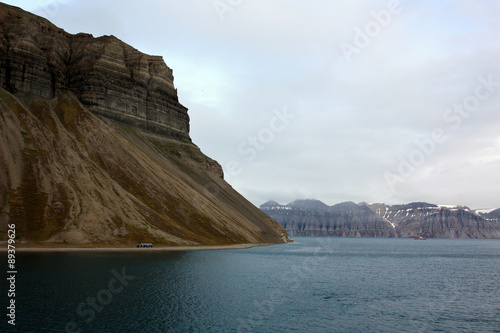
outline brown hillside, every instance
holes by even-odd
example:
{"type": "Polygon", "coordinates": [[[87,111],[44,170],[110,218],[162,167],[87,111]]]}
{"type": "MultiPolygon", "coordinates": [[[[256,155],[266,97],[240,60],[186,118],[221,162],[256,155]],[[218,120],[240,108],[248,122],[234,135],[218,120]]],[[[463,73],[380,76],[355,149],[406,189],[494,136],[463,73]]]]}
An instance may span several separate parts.
{"type": "Polygon", "coordinates": [[[43,19],[14,7],[0,3],[0,237],[5,241],[7,224],[15,223],[18,240],[30,243],[95,244],[109,245],[145,242],[167,245],[210,245],[248,243],[280,243],[288,240],[285,229],[246,200],[224,181],[221,167],[217,162],[205,156],[189,137],[189,119],[186,108],[179,104],[173,82],[172,72],[159,57],[145,55],[113,37],[94,38],[88,35],[70,35],[43,19]]]}

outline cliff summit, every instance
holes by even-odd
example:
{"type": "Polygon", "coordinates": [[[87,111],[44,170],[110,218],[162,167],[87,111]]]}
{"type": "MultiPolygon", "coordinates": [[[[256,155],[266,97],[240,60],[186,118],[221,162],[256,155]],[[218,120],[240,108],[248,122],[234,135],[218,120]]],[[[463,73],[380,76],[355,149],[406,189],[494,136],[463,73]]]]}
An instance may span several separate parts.
{"type": "Polygon", "coordinates": [[[120,121],[154,134],[189,141],[189,117],[186,108],[180,104],[174,84],[173,71],[166,65],[161,56],[151,56],[141,52],[112,36],[104,36],[97,38],[83,33],[72,35],[57,27],[45,19],[23,11],[18,8],[1,4],[0,9],[0,86],[13,94],[21,95],[27,93],[37,95],[45,99],[52,99],[62,91],[72,91],[89,111],[102,116],[120,121]]]}

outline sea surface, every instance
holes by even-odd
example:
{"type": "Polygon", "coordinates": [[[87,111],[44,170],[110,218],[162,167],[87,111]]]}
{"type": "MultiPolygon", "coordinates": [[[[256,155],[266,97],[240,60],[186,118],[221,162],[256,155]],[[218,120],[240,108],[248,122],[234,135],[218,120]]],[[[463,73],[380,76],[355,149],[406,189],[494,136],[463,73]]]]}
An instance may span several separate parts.
{"type": "Polygon", "coordinates": [[[296,332],[500,332],[500,241],[496,240],[394,239],[324,238],[295,237],[295,243],[238,250],[221,250],[174,252],[139,252],[17,253],[16,308],[16,326],[7,325],[6,283],[2,282],[2,315],[1,332],[296,332]]]}

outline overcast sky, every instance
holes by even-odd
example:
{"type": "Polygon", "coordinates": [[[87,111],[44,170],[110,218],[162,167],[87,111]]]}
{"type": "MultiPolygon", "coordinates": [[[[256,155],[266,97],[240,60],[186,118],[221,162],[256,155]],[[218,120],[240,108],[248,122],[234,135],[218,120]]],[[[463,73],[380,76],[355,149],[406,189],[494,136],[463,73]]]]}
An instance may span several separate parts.
{"type": "Polygon", "coordinates": [[[87,32],[95,36],[114,35],[143,52],[163,56],[168,66],[173,69],[180,102],[189,109],[192,141],[222,165],[228,182],[257,206],[271,199],[284,204],[296,199],[315,198],[331,205],[345,201],[399,203],[422,201],[439,204],[463,204],[475,209],[500,207],[500,1],[488,0],[450,1],[302,0],[146,0],[138,1],[84,0],[3,1],[43,16],[70,33],[87,32]]]}

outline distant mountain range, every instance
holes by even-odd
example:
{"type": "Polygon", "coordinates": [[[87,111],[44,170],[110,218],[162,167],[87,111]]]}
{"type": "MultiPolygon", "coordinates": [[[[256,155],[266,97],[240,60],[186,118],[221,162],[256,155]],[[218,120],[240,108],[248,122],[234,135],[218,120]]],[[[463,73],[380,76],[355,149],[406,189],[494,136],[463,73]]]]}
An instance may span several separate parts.
{"type": "Polygon", "coordinates": [[[259,208],[285,227],[290,236],[323,236],[346,237],[398,237],[402,238],[422,236],[432,238],[469,238],[473,239],[500,238],[500,209],[486,211],[482,210],[475,211],[465,206],[436,205],[423,202],[417,202],[399,205],[388,205],[381,203],[362,203],[346,202],[329,206],[318,200],[295,200],[287,205],[282,205],[274,201],[268,201],[259,208]]]}

